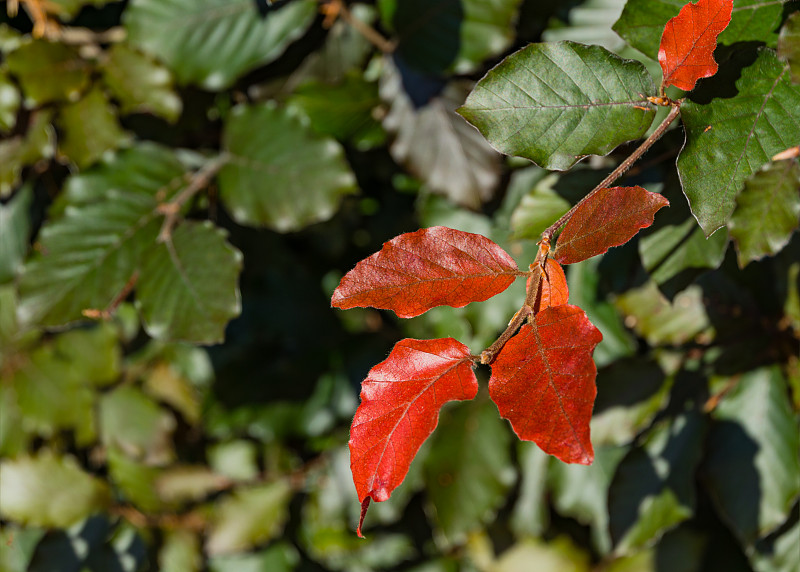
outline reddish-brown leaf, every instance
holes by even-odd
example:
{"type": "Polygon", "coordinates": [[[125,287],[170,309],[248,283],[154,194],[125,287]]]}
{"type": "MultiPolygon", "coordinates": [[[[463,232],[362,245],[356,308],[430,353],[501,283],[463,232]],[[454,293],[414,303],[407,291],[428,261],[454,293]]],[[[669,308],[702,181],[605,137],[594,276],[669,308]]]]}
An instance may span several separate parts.
{"type": "MultiPolygon", "coordinates": [[[[563,305],[568,303],[569,292],[565,274],[563,269],[560,264],[551,258],[546,259],[544,272],[540,286],[540,292],[534,306],[534,313],[538,313],[540,310],[553,306],[563,305]]],[[[527,286],[529,289],[533,277],[528,277],[527,286]]]]}
{"type": "Polygon", "coordinates": [[[652,225],[655,213],[663,207],[669,205],[669,201],[661,195],[637,187],[618,187],[602,189],[585,202],[580,205],[566,225],[558,238],[553,256],[560,264],[572,264],[606,252],[611,247],[626,243],[641,229],[652,225]]]}
{"type": "Polygon", "coordinates": [[[400,235],[385,243],[380,251],[363,260],[344,276],[332,297],[332,306],[344,309],[368,306],[395,311],[398,316],[405,318],[417,316],[436,306],[444,305],[462,307],[471,302],[485,300],[505,290],[515,280],[518,270],[514,259],[494,242],[483,236],[443,227],[432,227],[400,235]]]}
{"type": "Polygon", "coordinates": [[[717,72],[718,67],[713,57],[718,35],[725,29],[731,20],[733,0],[699,0],[694,4],[690,3],[683,6],[678,15],[668,21],[663,33],[658,54],[658,59],[663,71],[662,88],[670,84],[686,91],[692,90],[699,79],[712,76],[717,72]]]}
{"type": "Polygon", "coordinates": [[[596,393],[596,368],[592,358],[593,349],[602,339],[602,335],[578,306],[563,305],[547,308],[536,314],[531,324],[523,325],[518,334],[508,341],[492,364],[492,373],[489,383],[489,391],[502,416],[510,421],[515,432],[521,439],[535,442],[543,451],[569,463],[591,464],[594,458],[589,432],[589,425],[596,393]]]}
{"type": "Polygon", "coordinates": [[[477,395],[478,387],[469,350],[466,346],[451,338],[430,340],[405,339],[397,343],[387,359],[371,369],[362,385],[360,405],[357,410],[351,428],[350,438],[351,468],[359,499],[362,503],[362,513],[358,531],[359,536],[369,497],[378,502],[387,500],[393,491],[405,478],[413,458],[424,441],[432,432],[437,424],[440,410],[447,401],[472,399],[477,395]]]}

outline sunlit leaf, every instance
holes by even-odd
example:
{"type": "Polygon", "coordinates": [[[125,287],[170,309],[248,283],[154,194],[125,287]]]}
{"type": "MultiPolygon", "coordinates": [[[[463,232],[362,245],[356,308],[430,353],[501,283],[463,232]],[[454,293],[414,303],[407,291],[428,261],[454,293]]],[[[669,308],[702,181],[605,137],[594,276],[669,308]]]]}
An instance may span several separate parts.
{"type": "Polygon", "coordinates": [[[0,71],[0,132],[10,131],[16,124],[17,114],[21,101],[21,94],[15,85],[4,71],[0,71]]]}
{"type": "Polygon", "coordinates": [[[587,154],[605,155],[622,143],[643,136],[653,119],[656,109],[645,99],[656,92],[651,79],[641,63],[622,59],[599,46],[586,46],[570,42],[559,42],[552,44],[533,44],[511,55],[480,80],[459,112],[480,130],[494,148],[503,153],[527,158],[547,169],[566,170],[587,154]]]}

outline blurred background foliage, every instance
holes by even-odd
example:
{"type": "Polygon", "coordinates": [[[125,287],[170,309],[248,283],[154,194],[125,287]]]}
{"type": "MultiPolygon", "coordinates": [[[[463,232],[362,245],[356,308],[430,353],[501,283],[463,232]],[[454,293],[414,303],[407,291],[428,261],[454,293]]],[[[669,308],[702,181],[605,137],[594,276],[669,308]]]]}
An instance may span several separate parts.
{"type": "MultiPolygon", "coordinates": [[[[478,353],[492,342],[525,297],[521,282],[490,301],[458,309],[440,307],[409,321],[375,309],[332,311],[328,298],[343,274],[393,236],[425,226],[444,225],[492,237],[526,266],[532,261],[538,235],[633,149],[632,144],[558,174],[498,154],[454,112],[478,78],[501,58],[529,42],[569,40],[598,44],[642,62],[659,78],[653,38],[683,0],[490,0],[385,0],[341,3],[310,0],[35,0],[0,4],[0,571],[271,571],[310,570],[687,572],[707,570],[789,572],[799,571],[800,239],[737,251],[724,228],[706,240],[682,196],[674,164],[684,138],[680,127],[672,129],[624,179],[668,196],[672,206],[658,214],[655,225],[625,246],[567,269],[571,298],[605,334],[595,353],[599,392],[591,428],[597,457],[592,467],[562,464],[518,440],[488,399],[449,406],[392,500],[372,506],[362,541],[354,535],[359,508],[349,470],[348,431],[363,377],[401,337],[456,337],[478,353]]],[[[775,49],[798,70],[798,4],[736,0],[728,47],[775,49]]],[[[734,61],[734,79],[753,58],[734,61]]],[[[796,166],[794,179],[781,179],[797,196],[796,166]]]]}

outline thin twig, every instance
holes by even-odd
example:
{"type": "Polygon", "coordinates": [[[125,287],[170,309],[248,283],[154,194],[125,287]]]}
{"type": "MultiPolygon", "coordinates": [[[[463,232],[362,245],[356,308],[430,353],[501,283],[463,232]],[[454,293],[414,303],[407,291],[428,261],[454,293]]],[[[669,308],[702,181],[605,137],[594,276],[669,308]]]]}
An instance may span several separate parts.
{"type": "Polygon", "coordinates": [[[120,304],[126,299],[133,289],[139,277],[139,272],[136,270],[118,294],[114,298],[104,310],[92,309],[85,309],[81,312],[86,318],[109,321],[120,304]]]}
{"type": "Polygon", "coordinates": [[[373,45],[384,53],[390,53],[394,51],[396,47],[396,42],[387,39],[370,25],[365,22],[354,17],[347,7],[344,2],[341,2],[340,11],[341,18],[351,26],[373,45]]]}
{"type": "Polygon", "coordinates": [[[172,231],[180,216],[181,210],[185,203],[201,190],[208,186],[210,182],[217,173],[230,159],[229,155],[223,153],[207,163],[199,170],[193,174],[189,183],[177,196],[170,201],[159,205],[157,209],[165,218],[158,236],[158,242],[162,243],[170,240],[172,231]]]}
{"type": "Polygon", "coordinates": [[[578,208],[600,190],[606,188],[631,168],[632,165],[657,141],[663,136],[667,129],[678,116],[680,112],[680,101],[671,102],[672,107],[669,114],[653,133],[626,159],[581,200],[564,215],[542,233],[542,238],[550,241],[555,233],[564,225],[568,222],[578,208]]]}

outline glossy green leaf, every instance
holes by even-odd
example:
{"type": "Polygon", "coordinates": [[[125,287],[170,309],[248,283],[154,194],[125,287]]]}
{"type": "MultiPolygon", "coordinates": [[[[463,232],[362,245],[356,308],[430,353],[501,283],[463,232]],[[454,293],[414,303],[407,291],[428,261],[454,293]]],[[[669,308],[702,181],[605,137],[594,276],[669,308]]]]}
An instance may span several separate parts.
{"type": "Polygon", "coordinates": [[[88,84],[91,70],[88,63],[79,57],[79,49],[64,43],[35,40],[24,44],[17,49],[8,54],[5,64],[10,74],[16,76],[22,88],[26,107],[31,108],[55,101],[76,99],[88,84]]]}
{"type": "Polygon", "coordinates": [[[704,418],[694,412],[687,412],[676,417],[664,420],[648,432],[637,447],[631,449],[619,465],[609,490],[610,533],[617,553],[627,554],[653,544],[669,529],[692,516],[695,504],[694,473],[703,451],[704,418]]]}
{"type": "Polygon", "coordinates": [[[288,504],[291,497],[291,489],[286,481],[276,481],[267,484],[246,488],[235,489],[232,495],[217,503],[208,534],[206,548],[210,554],[214,555],[238,552],[275,537],[282,530],[288,515],[288,504]]]}
{"type": "Polygon", "coordinates": [[[432,191],[447,197],[454,203],[475,209],[491,197],[500,180],[499,165],[500,156],[487,144],[486,140],[454,112],[464,100],[472,83],[461,81],[453,81],[446,85],[441,93],[421,107],[416,107],[404,89],[399,71],[387,62],[381,81],[380,96],[392,106],[383,121],[384,128],[395,136],[389,150],[395,161],[404,165],[432,191]]]}
{"type": "Polygon", "coordinates": [[[119,155],[85,174],[74,177],[68,181],[63,216],[50,220],[39,234],[40,251],[27,262],[20,280],[20,305],[18,313],[23,323],[40,323],[46,326],[59,326],[82,319],[82,311],[88,309],[103,310],[122,290],[139,268],[145,252],[154,246],[162,218],[156,211],[158,199],[166,200],[181,186],[184,170],[171,153],[165,153],[161,148],[149,145],[135,148],[119,155]],[[129,181],[125,175],[140,167],[133,179],[129,181]]]}
{"type": "Polygon", "coordinates": [[[709,436],[708,452],[703,471],[709,492],[719,511],[742,542],[748,545],[786,522],[790,510],[800,494],[800,460],[797,453],[800,448],[800,430],[786,398],[786,382],[778,366],[753,371],[740,377],[735,385],[722,399],[713,414],[714,421],[709,436]]]}
{"type": "Polygon", "coordinates": [[[21,268],[23,259],[29,247],[30,231],[30,209],[33,197],[33,192],[31,186],[24,186],[7,204],[0,204],[0,284],[13,279],[21,268]]]}
{"type": "Polygon", "coordinates": [[[29,124],[28,130],[24,134],[0,140],[0,198],[6,197],[19,185],[22,169],[26,166],[34,164],[40,160],[52,157],[55,152],[55,132],[51,122],[53,114],[51,110],[33,112],[29,124]]]}
{"type": "Polygon", "coordinates": [[[259,18],[256,4],[249,0],[137,0],[132,2],[124,12],[124,22],[131,43],[164,62],[175,74],[180,83],[196,83],[207,89],[217,91],[229,86],[242,74],[279,57],[290,43],[303,35],[310,24],[316,11],[316,3],[312,0],[295,0],[269,12],[265,18],[259,18]]]}
{"type": "Polygon", "coordinates": [[[280,232],[296,231],[313,223],[329,219],[338,208],[342,196],[355,192],[355,179],[347,163],[341,146],[334,140],[314,133],[286,111],[271,104],[253,106],[237,106],[226,120],[223,144],[230,161],[220,170],[219,179],[221,199],[239,224],[264,226],[280,232]]]}
{"type": "Polygon", "coordinates": [[[67,527],[106,507],[110,500],[109,490],[105,484],[83,470],[74,457],[68,456],[59,457],[52,453],[44,451],[35,456],[3,460],[0,464],[0,496],[4,500],[0,505],[0,514],[4,518],[31,525],[49,527],[67,527]]]}
{"type": "Polygon", "coordinates": [[[791,84],[789,70],[771,50],[762,49],[754,63],[742,71],[741,78],[735,83],[739,93],[731,98],[716,98],[708,104],[686,103],[681,107],[681,114],[686,130],[686,142],[677,163],[682,185],[693,212],[707,236],[728,222],[735,208],[735,201],[747,178],[753,174],[775,154],[800,143],[800,87],[791,84]]]}
{"type": "Polygon", "coordinates": [[[203,223],[186,222],[173,231],[171,238],[147,253],[141,265],[141,278],[137,284],[137,301],[146,331],[154,338],[187,341],[206,344],[219,343],[224,339],[224,330],[227,323],[241,312],[241,303],[237,284],[242,265],[242,254],[227,243],[224,232],[209,222],[203,223]]]}
{"type": "Polygon", "coordinates": [[[778,42],[778,53],[779,57],[787,61],[790,69],[792,80],[795,84],[800,83],[800,12],[795,12],[790,14],[781,30],[778,42]]]}
{"type": "Polygon", "coordinates": [[[21,97],[20,93],[15,85],[4,71],[0,71],[0,132],[10,131],[16,124],[17,114],[21,101],[21,97]]]}
{"type": "Polygon", "coordinates": [[[517,476],[510,461],[510,433],[507,423],[500,418],[495,406],[488,400],[480,396],[475,401],[447,409],[441,413],[438,427],[432,437],[431,450],[424,467],[428,503],[427,508],[440,542],[446,545],[460,544],[465,540],[468,533],[479,529],[493,518],[517,476]]]}
{"type": "Polygon", "coordinates": [[[702,289],[696,285],[691,286],[680,293],[670,302],[663,296],[654,282],[650,281],[615,298],[614,304],[625,316],[625,324],[644,337],[651,346],[664,344],[680,345],[699,336],[706,342],[712,338],[713,332],[706,308],[703,303],[702,289]]]}
{"type": "Polygon", "coordinates": [[[791,159],[770,163],[745,181],[744,188],[736,199],[736,206],[728,226],[732,237],[736,245],[740,267],[744,267],[747,263],[778,252],[788,243],[792,233],[800,226],[800,162],[791,159]]]}
{"type": "Polygon", "coordinates": [[[382,18],[396,34],[397,52],[404,63],[422,72],[435,75],[446,72],[467,73],[474,71],[486,58],[499,54],[509,46],[513,37],[512,31],[520,0],[401,0],[391,0],[379,2],[382,18]]]}
{"type": "Polygon", "coordinates": [[[105,153],[115,149],[129,141],[129,137],[119,124],[115,111],[110,105],[104,93],[98,88],[94,88],[79,100],[63,107],[57,122],[64,134],[59,141],[59,151],[81,168],[85,168],[94,163],[105,153]]]}
{"type": "Polygon", "coordinates": [[[138,389],[131,386],[121,386],[110,393],[103,395],[99,402],[99,422],[102,441],[107,446],[116,446],[131,457],[153,464],[163,463],[172,459],[173,455],[170,435],[175,426],[174,417],[166,410],[161,408],[138,389]]]}
{"type": "MultiPolygon", "coordinates": [[[[677,15],[681,8],[687,3],[683,0],[628,0],[618,21],[614,24],[613,29],[632,46],[651,58],[656,58],[662,34],[668,20],[677,15]]],[[[778,28],[782,19],[783,9],[782,2],[775,2],[760,0],[734,0],[731,22],[718,38],[718,44],[729,45],[739,42],[753,41],[764,42],[772,48],[776,45],[778,28]]]]}
{"type": "Polygon", "coordinates": [[[566,170],[587,154],[605,155],[621,143],[641,137],[651,124],[656,108],[645,99],[655,94],[653,82],[642,64],[621,58],[598,46],[586,46],[569,41],[550,44],[533,44],[511,55],[480,80],[458,112],[479,129],[496,150],[506,154],[524,157],[547,169],[566,170]]]}
{"type": "Polygon", "coordinates": [[[608,491],[618,465],[626,453],[627,447],[603,446],[595,446],[595,456],[593,464],[589,466],[556,462],[551,462],[548,475],[548,485],[554,505],[559,514],[576,518],[579,522],[591,526],[592,543],[599,554],[609,554],[612,545],[609,530],[608,491]]]}
{"type": "Polygon", "coordinates": [[[148,112],[163,117],[171,122],[177,121],[182,109],[182,100],[173,90],[171,73],[165,68],[125,43],[120,43],[112,46],[103,65],[103,79],[119,103],[123,114],[148,112]]]}

